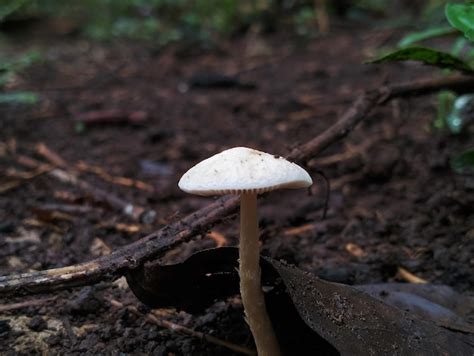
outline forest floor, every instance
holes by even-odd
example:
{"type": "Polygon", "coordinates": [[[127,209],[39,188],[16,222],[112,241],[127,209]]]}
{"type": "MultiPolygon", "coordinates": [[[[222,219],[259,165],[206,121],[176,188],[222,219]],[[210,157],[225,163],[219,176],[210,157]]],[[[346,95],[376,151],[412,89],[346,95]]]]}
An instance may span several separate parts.
{"type": "MultiPolygon", "coordinates": [[[[0,104],[0,257],[0,274],[47,269],[85,261],[132,242],[209,203],[212,199],[187,195],[176,187],[180,176],[195,163],[228,147],[245,146],[284,156],[294,146],[313,137],[335,122],[361,91],[386,84],[439,76],[440,71],[412,64],[380,66],[362,64],[382,46],[394,43],[400,37],[396,30],[376,30],[347,25],[337,27],[328,35],[305,41],[281,34],[243,37],[207,50],[171,47],[158,52],[135,44],[102,45],[81,39],[43,36],[13,39],[10,45],[12,53],[38,48],[46,59],[22,72],[10,88],[40,92],[41,103],[32,107],[0,104]],[[130,218],[123,211],[44,171],[24,165],[25,156],[47,164],[55,158],[53,151],[88,184],[141,207],[156,210],[156,218],[146,223],[130,218]],[[217,75],[225,75],[234,80],[219,83],[217,75]]],[[[347,137],[307,163],[306,167],[315,180],[310,196],[307,191],[278,191],[261,200],[262,254],[286,261],[327,280],[350,284],[406,281],[400,268],[433,284],[446,284],[461,292],[474,292],[474,196],[467,191],[463,178],[453,174],[448,159],[468,147],[468,135],[451,135],[432,126],[436,113],[436,96],[396,99],[377,109],[347,137]],[[322,219],[326,184],[315,172],[321,169],[332,183],[327,218],[322,219]]],[[[33,304],[0,313],[0,353],[13,355],[46,352],[53,354],[94,354],[105,352],[200,355],[233,354],[227,349],[151,322],[141,313],[134,314],[124,306],[141,304],[121,280],[40,296],[0,300],[0,307],[25,300],[33,304]]],[[[204,313],[192,315],[170,309],[155,311],[156,315],[183,326],[250,348],[253,342],[243,316],[239,297],[216,303],[204,313]]],[[[195,251],[217,246],[238,244],[236,219],[230,219],[210,233],[171,251],[161,259],[165,262],[181,261],[195,251]]]]}

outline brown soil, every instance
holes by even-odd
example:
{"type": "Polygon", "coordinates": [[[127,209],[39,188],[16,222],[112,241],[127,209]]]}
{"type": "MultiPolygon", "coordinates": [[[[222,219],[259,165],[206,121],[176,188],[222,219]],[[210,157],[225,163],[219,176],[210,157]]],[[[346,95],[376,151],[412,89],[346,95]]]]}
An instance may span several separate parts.
{"type": "MultiPolygon", "coordinates": [[[[84,180],[126,200],[158,212],[153,224],[140,223],[85,194],[80,188],[59,182],[46,173],[30,179],[0,195],[0,271],[2,275],[18,271],[39,270],[81,262],[131,242],[188,213],[209,203],[209,199],[185,195],[175,184],[184,171],[198,161],[231,146],[249,146],[284,156],[291,147],[313,137],[333,123],[360,91],[383,84],[436,75],[436,70],[410,65],[376,66],[360,64],[382,45],[398,36],[395,32],[352,28],[336,29],[331,35],[306,41],[280,35],[242,39],[208,50],[172,48],[159,52],[133,44],[100,45],[79,39],[47,38],[11,43],[12,52],[27,48],[41,48],[47,60],[25,71],[11,88],[41,92],[40,106],[0,106],[0,164],[2,185],[12,181],[11,169],[28,171],[15,160],[20,154],[45,161],[36,151],[35,145],[42,142],[73,166],[80,161],[103,168],[110,176],[132,178],[150,184],[153,191],[119,185],[92,173],[80,173],[84,180]],[[80,113],[113,110],[125,113],[146,112],[146,121],[93,124],[78,134],[76,120],[80,113]],[[205,88],[214,79],[208,73],[238,75],[239,86],[205,88]],[[87,206],[86,212],[45,212],[49,204],[87,206]]],[[[474,286],[474,195],[450,169],[448,159],[473,143],[467,135],[455,136],[430,128],[436,112],[434,98],[399,99],[377,110],[346,139],[309,163],[309,170],[316,182],[311,194],[296,191],[275,193],[260,202],[263,254],[285,260],[329,280],[352,284],[403,281],[397,273],[399,266],[432,283],[449,285],[459,291],[472,293],[474,286]],[[323,221],[324,182],[315,172],[321,168],[332,183],[328,217],[323,221]]],[[[54,294],[56,298],[41,306],[31,306],[0,314],[0,353],[5,354],[34,354],[47,350],[52,354],[145,353],[160,355],[200,355],[233,354],[227,349],[147,322],[144,316],[147,312],[121,280],[54,294]],[[138,306],[143,315],[137,315],[111,301],[138,306]]],[[[238,297],[217,303],[201,316],[170,310],[161,311],[165,319],[249,348],[253,346],[238,297]]],[[[170,252],[163,260],[169,262],[180,260],[197,250],[216,246],[216,240],[205,236],[170,252]]],[[[237,244],[235,220],[230,220],[213,230],[223,235],[227,245],[237,244]]],[[[0,305],[41,298],[1,300],[0,305]]]]}

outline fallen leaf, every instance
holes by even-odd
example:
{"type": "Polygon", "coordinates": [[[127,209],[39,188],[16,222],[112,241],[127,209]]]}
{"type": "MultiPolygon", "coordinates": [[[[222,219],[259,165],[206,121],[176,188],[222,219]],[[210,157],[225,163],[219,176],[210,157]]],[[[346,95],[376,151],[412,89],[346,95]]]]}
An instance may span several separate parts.
{"type": "Polygon", "coordinates": [[[474,325],[469,323],[463,316],[470,316],[474,311],[474,298],[470,298],[457,293],[449,287],[440,285],[416,284],[387,283],[385,284],[379,284],[356,286],[354,287],[386,303],[399,309],[411,312],[421,318],[432,322],[439,326],[454,330],[465,332],[474,333],[474,325]]]}

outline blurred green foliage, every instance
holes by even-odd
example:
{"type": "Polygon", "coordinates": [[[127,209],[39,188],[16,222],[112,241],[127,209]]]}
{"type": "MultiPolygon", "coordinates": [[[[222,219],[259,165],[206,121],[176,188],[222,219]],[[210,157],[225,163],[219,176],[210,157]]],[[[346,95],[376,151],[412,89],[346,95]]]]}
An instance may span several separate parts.
{"type": "MultiPolygon", "coordinates": [[[[16,75],[32,65],[41,61],[42,57],[37,51],[28,51],[15,58],[3,58],[0,55],[0,89],[2,89],[15,79],[16,75]]],[[[20,92],[0,93],[0,104],[36,104],[39,100],[39,96],[37,93],[20,91],[20,92]]]]}
{"type": "MultiPolygon", "coordinates": [[[[43,17],[68,20],[75,23],[80,32],[96,40],[108,41],[117,38],[126,38],[151,42],[161,46],[174,41],[208,41],[216,36],[230,36],[244,31],[250,27],[256,25],[264,29],[272,29],[278,27],[291,30],[301,36],[311,36],[318,34],[317,13],[322,8],[313,0],[0,0],[0,22],[14,18],[43,17]]],[[[329,13],[369,22],[386,21],[390,18],[394,21],[421,21],[438,17],[446,1],[440,0],[415,0],[412,5],[402,0],[393,1],[377,0],[325,0],[324,10],[329,13]],[[418,8],[421,2],[425,5],[421,14],[418,8]],[[405,16],[406,12],[412,12],[411,16],[405,16]],[[392,16],[395,10],[397,17],[392,16]]]]}
{"type": "Polygon", "coordinates": [[[456,99],[456,94],[451,91],[444,90],[439,92],[437,96],[438,101],[437,112],[436,118],[433,123],[434,128],[439,129],[444,129],[447,125],[447,118],[450,114],[453,108],[453,105],[456,99]]]}
{"type": "Polygon", "coordinates": [[[41,61],[42,57],[38,52],[34,51],[29,51],[13,59],[8,59],[0,57],[0,87],[2,87],[8,83],[13,77],[17,73],[37,62],[41,61]]]}
{"type": "MultiPolygon", "coordinates": [[[[474,30],[474,3],[448,3],[444,4],[443,10],[445,18],[443,22],[439,23],[435,26],[424,28],[419,31],[409,33],[400,40],[398,44],[398,49],[385,54],[381,57],[371,61],[373,63],[380,63],[394,61],[400,61],[411,60],[433,65],[449,70],[455,70],[467,73],[474,72],[474,47],[472,43],[474,30]],[[454,38],[449,53],[432,48],[424,47],[419,45],[425,41],[446,36],[450,36],[454,38]]],[[[437,12],[440,7],[436,7],[437,12]]]]}
{"type": "Polygon", "coordinates": [[[402,48],[410,46],[415,44],[432,38],[439,37],[447,35],[451,35],[455,32],[451,26],[442,25],[440,26],[433,27],[426,29],[410,33],[401,39],[398,44],[398,47],[402,48]]]}
{"type": "Polygon", "coordinates": [[[461,31],[469,40],[474,41],[474,4],[469,4],[447,3],[445,10],[446,17],[451,25],[455,28],[461,31]]]}
{"type": "Polygon", "coordinates": [[[39,100],[39,96],[37,93],[31,92],[26,92],[20,91],[22,92],[6,93],[0,93],[0,104],[26,104],[31,105],[36,104],[39,100]]]}
{"type": "Polygon", "coordinates": [[[1,4],[0,5],[0,21],[1,21],[9,15],[19,10],[22,6],[23,5],[29,1],[27,0],[6,0],[1,4]]]}
{"type": "MultiPolygon", "coordinates": [[[[470,68],[474,68],[474,47],[473,43],[474,21],[474,4],[466,2],[467,3],[447,3],[444,7],[445,22],[449,23],[450,29],[443,25],[407,35],[399,43],[399,47],[411,46],[412,44],[429,39],[445,36],[452,36],[453,38],[449,55],[453,56],[461,60],[470,68]]],[[[437,118],[434,123],[434,127],[439,128],[443,128],[447,127],[453,134],[458,134],[462,132],[471,114],[466,108],[472,107],[474,100],[474,96],[470,95],[466,95],[458,97],[452,92],[445,91],[438,93],[438,113],[437,118]]],[[[451,64],[447,65],[442,65],[448,74],[451,69],[458,69],[466,73],[470,71],[461,67],[457,67],[451,64]]]]}
{"type": "Polygon", "coordinates": [[[310,6],[304,6],[297,11],[293,19],[295,29],[297,34],[303,36],[310,36],[315,34],[316,28],[313,26],[315,21],[315,9],[310,6]]]}
{"type": "MultiPolygon", "coordinates": [[[[430,1],[426,9],[423,10],[424,14],[430,14],[436,19],[420,30],[408,34],[399,41],[398,48],[374,60],[369,61],[369,63],[379,63],[410,60],[440,67],[447,73],[454,71],[460,71],[468,75],[474,75],[474,1],[458,2],[437,1],[430,1]],[[424,41],[446,36],[453,36],[449,53],[432,48],[419,46],[424,41]],[[444,17],[440,22],[435,15],[440,13],[440,9],[442,8],[444,17]]],[[[441,91],[438,95],[438,107],[437,116],[432,125],[438,129],[447,128],[453,134],[461,134],[466,127],[472,123],[472,116],[474,105],[474,94],[458,96],[450,91],[441,91]]],[[[472,147],[451,159],[451,167],[456,173],[465,174],[474,174],[474,148],[472,147]]]]}
{"type": "MultiPolygon", "coordinates": [[[[113,38],[125,38],[152,41],[156,40],[160,46],[171,42],[181,40],[207,40],[213,32],[227,34],[235,30],[238,25],[237,16],[239,8],[237,0],[213,0],[209,1],[203,0],[188,1],[178,0],[121,0],[117,1],[109,0],[98,1],[94,0],[86,0],[81,5],[82,17],[84,21],[84,30],[86,34],[95,39],[106,40],[113,38]]],[[[74,12],[68,14],[75,16],[74,12]]]]}
{"type": "Polygon", "coordinates": [[[97,40],[110,40],[116,38],[151,41],[159,45],[181,40],[206,41],[215,35],[229,36],[245,29],[254,24],[265,26],[271,21],[275,21],[288,16],[299,32],[306,34],[310,32],[307,28],[314,27],[315,10],[311,1],[260,0],[81,0],[3,0],[0,4],[0,21],[13,18],[33,16],[67,19],[77,24],[81,32],[97,40]]]}

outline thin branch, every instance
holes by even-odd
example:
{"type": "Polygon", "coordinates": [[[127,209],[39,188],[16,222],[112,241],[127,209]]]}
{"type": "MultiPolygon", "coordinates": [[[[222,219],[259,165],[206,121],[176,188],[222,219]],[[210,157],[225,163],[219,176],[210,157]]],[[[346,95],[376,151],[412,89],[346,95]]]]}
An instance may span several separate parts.
{"type": "Polygon", "coordinates": [[[109,192],[94,186],[79,177],[75,171],[69,167],[61,157],[42,143],[37,146],[37,152],[48,160],[52,164],[45,164],[34,159],[23,155],[19,155],[15,157],[18,163],[26,167],[39,170],[43,168],[48,175],[61,182],[78,187],[92,196],[95,200],[106,203],[111,207],[119,211],[135,220],[140,220],[148,223],[154,220],[156,212],[137,205],[123,199],[109,192]]]}
{"type": "Polygon", "coordinates": [[[119,301],[110,298],[109,302],[114,306],[120,308],[126,308],[130,312],[139,317],[144,317],[149,323],[177,332],[183,333],[207,342],[226,348],[235,352],[247,355],[256,355],[256,351],[240,345],[235,344],[208,334],[194,330],[167,320],[157,315],[152,312],[145,314],[140,313],[136,306],[129,305],[125,305],[119,301]]]}
{"type": "MultiPolygon", "coordinates": [[[[235,196],[219,198],[213,203],[187,216],[181,220],[167,226],[133,243],[120,248],[105,256],[83,263],[71,266],[35,272],[0,276],[0,296],[24,295],[92,284],[100,281],[113,280],[127,273],[127,270],[133,269],[146,261],[161,255],[181,243],[188,241],[194,236],[206,232],[224,218],[236,212],[240,198],[235,196]]],[[[329,146],[347,136],[359,122],[363,120],[376,106],[393,98],[428,94],[438,90],[447,89],[461,93],[474,91],[474,77],[457,76],[437,79],[420,81],[383,87],[361,94],[335,124],[308,142],[292,150],[287,158],[294,161],[305,162],[323,151],[329,146]]]]}
{"type": "Polygon", "coordinates": [[[145,261],[153,258],[173,248],[179,243],[187,241],[192,237],[205,232],[212,226],[223,218],[236,212],[238,205],[239,197],[223,197],[206,207],[137,241],[116,250],[109,255],[100,257],[91,261],[75,265],[36,272],[13,274],[5,276],[0,276],[0,296],[9,295],[24,295],[50,291],[91,284],[101,281],[113,280],[125,274],[127,270],[135,268],[145,261]]]}
{"type": "Polygon", "coordinates": [[[52,301],[56,300],[56,297],[47,297],[47,298],[28,300],[22,302],[7,304],[0,305],[0,313],[15,311],[19,309],[27,308],[32,307],[38,306],[42,306],[52,301]]]}
{"type": "Polygon", "coordinates": [[[303,145],[292,150],[288,158],[295,160],[304,162],[310,158],[310,156],[320,153],[333,143],[347,136],[359,122],[363,120],[377,105],[382,104],[394,98],[401,97],[426,95],[441,90],[450,90],[459,93],[473,92],[474,88],[474,77],[470,76],[454,76],[442,78],[423,80],[386,86],[373,90],[367,91],[359,96],[337,122],[318,136],[303,145]]]}

